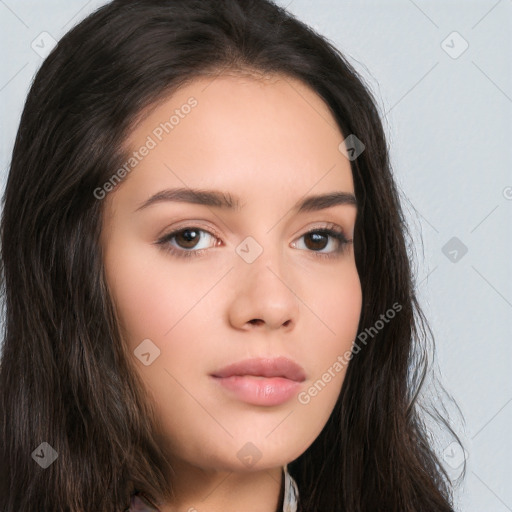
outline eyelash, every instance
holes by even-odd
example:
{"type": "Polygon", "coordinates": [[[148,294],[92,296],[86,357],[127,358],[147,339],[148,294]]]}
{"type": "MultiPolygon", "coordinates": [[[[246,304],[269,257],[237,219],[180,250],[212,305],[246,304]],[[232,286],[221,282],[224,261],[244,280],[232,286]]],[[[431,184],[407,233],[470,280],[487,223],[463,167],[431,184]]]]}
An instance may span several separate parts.
{"type": "MultiPolygon", "coordinates": [[[[157,245],[162,246],[164,250],[174,256],[186,258],[193,257],[200,257],[207,249],[199,249],[193,250],[177,249],[168,243],[178,234],[184,231],[189,230],[204,232],[218,239],[216,234],[204,229],[194,226],[185,226],[171,232],[163,236],[154,243],[157,245]]],[[[339,248],[329,253],[322,253],[317,251],[309,250],[318,257],[330,259],[340,257],[345,251],[347,246],[353,242],[353,240],[347,240],[343,231],[334,224],[330,224],[324,228],[315,228],[301,235],[301,238],[314,233],[319,233],[323,235],[327,235],[337,240],[339,244],[339,248]]]]}

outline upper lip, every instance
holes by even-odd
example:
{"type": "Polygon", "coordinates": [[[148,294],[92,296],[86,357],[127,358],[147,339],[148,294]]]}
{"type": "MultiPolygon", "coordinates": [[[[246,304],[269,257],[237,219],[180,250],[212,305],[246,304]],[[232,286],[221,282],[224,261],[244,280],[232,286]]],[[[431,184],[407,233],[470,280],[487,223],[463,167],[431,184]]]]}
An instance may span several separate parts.
{"type": "Polygon", "coordinates": [[[268,378],[277,377],[281,377],[300,382],[304,381],[306,377],[304,369],[299,365],[293,361],[285,357],[277,357],[275,358],[256,358],[243,360],[227,366],[212,374],[213,377],[224,378],[235,376],[259,376],[268,378]]]}

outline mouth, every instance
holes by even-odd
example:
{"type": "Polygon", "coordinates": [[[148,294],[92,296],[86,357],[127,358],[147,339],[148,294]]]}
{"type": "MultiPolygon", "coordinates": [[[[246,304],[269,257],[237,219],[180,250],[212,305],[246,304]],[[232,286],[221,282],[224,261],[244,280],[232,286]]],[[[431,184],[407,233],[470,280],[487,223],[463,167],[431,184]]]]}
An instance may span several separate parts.
{"type": "Polygon", "coordinates": [[[292,360],[284,357],[275,358],[260,358],[244,360],[227,366],[210,375],[220,386],[232,396],[239,400],[252,405],[273,406],[282,404],[290,400],[299,390],[306,377],[304,369],[292,360]]]}

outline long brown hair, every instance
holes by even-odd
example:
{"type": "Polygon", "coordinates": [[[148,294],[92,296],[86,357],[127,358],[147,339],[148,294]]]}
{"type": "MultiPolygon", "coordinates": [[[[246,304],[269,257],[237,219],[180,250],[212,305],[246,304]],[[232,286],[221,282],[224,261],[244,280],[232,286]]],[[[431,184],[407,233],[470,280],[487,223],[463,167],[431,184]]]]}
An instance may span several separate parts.
{"type": "Polygon", "coordinates": [[[392,176],[382,124],[372,96],[358,73],[332,44],[283,9],[266,0],[115,0],[96,11],[65,35],[39,69],[27,98],[15,143],[5,192],[1,228],[2,285],[5,298],[5,331],[0,372],[0,504],[1,512],[56,511],[120,511],[128,506],[130,493],[140,489],[159,501],[171,497],[169,483],[170,469],[158,445],[151,407],[125,352],[105,284],[99,238],[103,202],[94,195],[126,158],[121,147],[140,111],[197,77],[231,71],[254,70],[299,78],[325,100],[345,137],[353,133],[366,147],[351,163],[358,208],[354,241],[356,262],[364,295],[359,332],[372,327],[395,302],[402,307],[393,319],[383,324],[350,362],[339,399],[323,431],[305,453],[287,466],[298,483],[301,509],[306,512],[452,511],[450,481],[428,439],[418,398],[427,372],[428,341],[432,336],[417,301],[409,254],[410,242],[398,192],[392,176]],[[58,454],[54,463],[43,469],[31,455],[38,448],[48,457],[49,449],[45,442],[58,454]]]}

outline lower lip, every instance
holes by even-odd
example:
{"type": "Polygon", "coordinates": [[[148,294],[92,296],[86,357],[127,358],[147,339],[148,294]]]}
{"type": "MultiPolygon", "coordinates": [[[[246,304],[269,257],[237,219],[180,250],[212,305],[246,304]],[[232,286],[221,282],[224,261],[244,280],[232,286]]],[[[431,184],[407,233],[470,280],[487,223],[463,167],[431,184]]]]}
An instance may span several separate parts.
{"type": "Polygon", "coordinates": [[[302,383],[281,377],[266,378],[251,376],[233,376],[224,378],[214,377],[222,386],[232,392],[242,401],[253,405],[270,406],[279,405],[285,403],[297,393],[302,383]]]}

